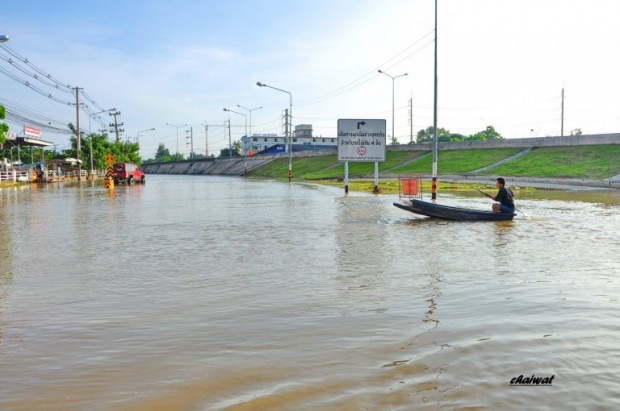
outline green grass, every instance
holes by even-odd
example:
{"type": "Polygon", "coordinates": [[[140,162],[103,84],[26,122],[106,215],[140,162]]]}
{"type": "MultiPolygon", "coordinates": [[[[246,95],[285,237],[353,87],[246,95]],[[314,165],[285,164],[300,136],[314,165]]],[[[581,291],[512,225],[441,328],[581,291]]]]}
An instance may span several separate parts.
{"type": "MultiPolygon", "coordinates": [[[[427,152],[421,151],[386,151],[386,162],[379,162],[379,172],[389,170],[399,165],[414,160],[427,152]]],[[[314,173],[309,173],[304,177],[307,179],[324,179],[344,177],[344,163],[340,164],[337,163],[337,156],[334,155],[334,167],[329,169],[317,169],[314,173]]],[[[374,174],[374,162],[349,162],[349,176],[355,176],[370,175],[374,174]]]]}
{"type": "Polygon", "coordinates": [[[260,177],[283,178],[287,178],[288,162],[288,157],[282,157],[273,160],[250,171],[248,174],[251,177],[260,177]]]}
{"type": "Polygon", "coordinates": [[[486,170],[484,174],[554,178],[577,178],[600,179],[609,178],[620,174],[620,145],[603,145],[597,146],[549,147],[536,148],[526,155],[499,165],[491,170],[486,170]]]}
{"type": "MultiPolygon", "coordinates": [[[[526,154],[513,160],[507,161],[481,173],[487,175],[563,178],[582,178],[599,179],[608,178],[620,174],[620,145],[606,145],[602,146],[581,146],[537,148],[526,154]]],[[[495,149],[444,150],[438,151],[438,174],[461,174],[468,173],[496,163],[523,151],[522,147],[495,149]]],[[[322,180],[344,178],[344,163],[338,163],[336,154],[293,158],[293,176],[295,180],[322,180]]],[[[379,163],[379,171],[384,174],[430,174],[432,170],[432,155],[427,151],[393,151],[387,150],[386,161],[379,163]]],[[[251,171],[249,176],[286,179],[288,175],[288,157],[281,157],[251,171]]],[[[374,162],[349,162],[349,178],[371,177],[374,173],[374,162]]]]}
{"type": "MultiPolygon", "coordinates": [[[[443,174],[464,173],[471,172],[490,165],[523,151],[521,148],[503,148],[501,149],[454,150],[444,150],[438,151],[438,173],[443,174]]],[[[432,165],[433,159],[431,154],[416,161],[391,170],[395,173],[423,173],[428,174],[432,172],[432,165]]]]}

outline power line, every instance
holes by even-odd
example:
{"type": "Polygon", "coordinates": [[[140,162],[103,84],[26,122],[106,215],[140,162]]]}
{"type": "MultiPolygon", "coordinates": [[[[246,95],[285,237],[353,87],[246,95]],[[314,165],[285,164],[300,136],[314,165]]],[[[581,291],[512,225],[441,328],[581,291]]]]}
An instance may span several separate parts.
{"type": "Polygon", "coordinates": [[[352,90],[366,83],[376,76],[377,70],[378,68],[383,67],[390,68],[420,52],[434,42],[434,39],[432,39],[421,47],[397,61],[389,64],[394,60],[423,40],[435,31],[431,30],[420,38],[403,49],[398,53],[389,59],[355,80],[333,91],[318,97],[297,103],[298,106],[308,105],[324,101],[340,95],[352,90]]]}
{"type": "Polygon", "coordinates": [[[0,47],[10,54],[14,57],[30,67],[31,67],[37,72],[50,80],[56,84],[59,88],[63,88],[73,95],[73,87],[68,84],[64,84],[49,74],[44,72],[27,59],[18,54],[5,44],[0,44],[0,47]]]}
{"type": "MultiPolygon", "coordinates": [[[[11,58],[0,53],[0,58],[21,72],[49,87],[69,94],[74,96],[74,87],[58,80],[50,74],[45,72],[26,58],[20,55],[5,44],[0,44],[0,50],[3,50],[17,60],[35,71],[36,73],[31,72],[18,64],[11,58]]],[[[5,69],[0,68],[0,72],[4,74],[8,77],[30,88],[36,92],[57,102],[68,105],[76,105],[70,101],[64,101],[57,97],[40,89],[32,84],[28,81],[24,80],[5,69]]],[[[105,110],[81,89],[80,92],[85,100],[89,102],[94,108],[94,110],[86,104],[80,106],[89,116],[98,111],[103,111],[105,110]]]]}
{"type": "Polygon", "coordinates": [[[5,68],[0,67],[0,72],[4,74],[10,78],[28,87],[38,93],[53,100],[62,104],[69,105],[73,104],[70,102],[64,101],[54,96],[50,93],[46,93],[45,91],[41,90],[29,83],[29,82],[18,77],[4,69],[5,68]]]}

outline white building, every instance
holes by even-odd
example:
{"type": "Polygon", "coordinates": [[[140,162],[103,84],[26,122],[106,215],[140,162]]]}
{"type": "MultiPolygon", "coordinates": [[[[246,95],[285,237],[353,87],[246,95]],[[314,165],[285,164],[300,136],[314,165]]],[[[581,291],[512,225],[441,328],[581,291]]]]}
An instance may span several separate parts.
{"type": "MultiPolygon", "coordinates": [[[[266,134],[254,134],[250,137],[242,136],[242,147],[246,148],[247,152],[251,152],[254,154],[267,154],[286,153],[288,144],[287,137],[278,135],[274,133],[266,134]]],[[[293,151],[334,149],[337,148],[337,137],[314,137],[312,134],[312,125],[308,124],[302,124],[295,127],[292,144],[293,151]]]]}

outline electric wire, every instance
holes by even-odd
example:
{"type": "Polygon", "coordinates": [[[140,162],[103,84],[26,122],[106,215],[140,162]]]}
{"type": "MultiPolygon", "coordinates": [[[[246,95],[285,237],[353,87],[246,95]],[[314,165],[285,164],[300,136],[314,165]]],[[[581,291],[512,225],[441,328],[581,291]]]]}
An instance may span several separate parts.
{"type": "Polygon", "coordinates": [[[435,32],[433,29],[414,42],[410,44],[395,55],[370,71],[349,83],[335,90],[312,99],[304,100],[296,104],[299,106],[308,105],[328,100],[335,97],[350,91],[368,82],[377,75],[377,70],[381,67],[391,68],[405,60],[420,52],[434,42],[434,39],[431,40],[396,62],[392,62],[394,60],[419,43],[431,34],[435,32]]]}
{"type": "MultiPolygon", "coordinates": [[[[0,52],[0,59],[7,62],[21,72],[49,87],[75,96],[75,88],[68,84],[61,82],[50,74],[45,72],[26,58],[22,56],[13,50],[6,44],[0,44],[0,50],[3,50],[11,56],[28,67],[34,70],[37,74],[27,70],[10,57],[8,57],[0,52]]],[[[53,95],[38,88],[28,81],[24,80],[5,69],[0,67],[0,72],[13,80],[30,88],[34,91],[59,103],[69,105],[75,105],[75,103],[58,98],[53,95]]],[[[97,112],[105,110],[80,88],[79,92],[85,100],[91,104],[96,110],[92,109],[89,105],[81,102],[81,108],[90,116],[97,112]]],[[[98,122],[102,125],[105,124],[98,122]]]]}

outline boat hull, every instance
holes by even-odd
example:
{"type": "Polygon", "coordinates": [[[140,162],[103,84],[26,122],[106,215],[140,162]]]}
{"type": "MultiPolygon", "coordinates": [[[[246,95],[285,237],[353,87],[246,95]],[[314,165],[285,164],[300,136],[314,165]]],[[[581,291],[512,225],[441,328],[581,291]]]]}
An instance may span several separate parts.
{"type": "Polygon", "coordinates": [[[393,203],[393,205],[401,209],[429,217],[457,221],[509,221],[513,219],[515,215],[514,213],[495,213],[491,211],[484,211],[443,205],[412,199],[411,204],[393,203]]]}

